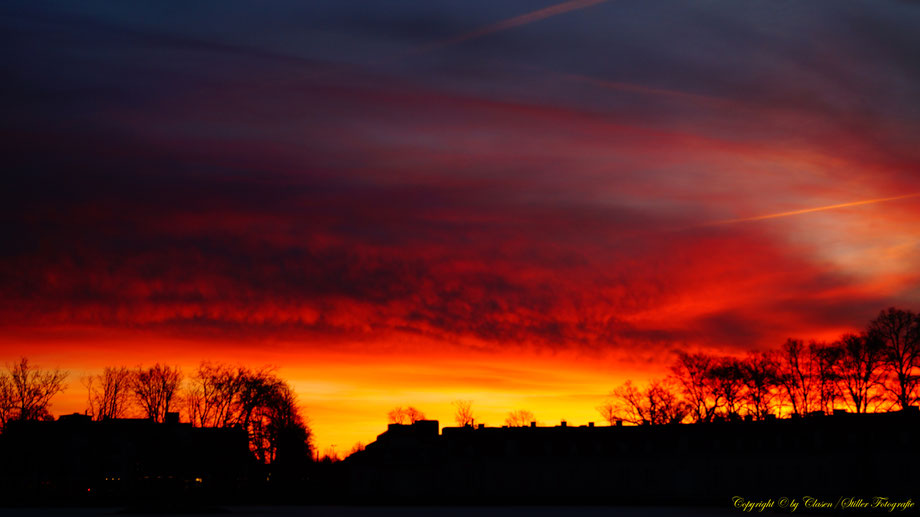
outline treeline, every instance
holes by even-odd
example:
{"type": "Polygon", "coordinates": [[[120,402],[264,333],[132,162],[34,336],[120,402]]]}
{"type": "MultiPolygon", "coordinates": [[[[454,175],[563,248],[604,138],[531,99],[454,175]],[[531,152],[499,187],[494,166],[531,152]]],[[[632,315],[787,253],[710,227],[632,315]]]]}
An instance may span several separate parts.
{"type": "MultiPolygon", "coordinates": [[[[387,413],[388,423],[408,425],[427,418],[425,414],[413,406],[398,406],[387,413]]],[[[456,400],[451,403],[455,407],[454,420],[459,427],[476,425],[476,419],[472,408],[473,400],[456,400]]],[[[527,426],[536,421],[533,411],[518,409],[509,412],[504,421],[504,427],[522,427],[527,426]]]]}
{"type": "MultiPolygon", "coordinates": [[[[310,459],[313,455],[311,432],[299,409],[293,389],[269,368],[258,369],[204,362],[187,378],[179,368],[158,363],[149,367],[105,367],[100,374],[87,377],[82,381],[87,390],[87,405],[85,413],[98,421],[136,416],[161,423],[166,422],[169,413],[179,413],[194,426],[216,428],[240,427],[248,432],[251,452],[260,463],[275,463],[281,454],[290,459],[310,459]]],[[[0,429],[12,420],[51,420],[50,401],[53,396],[64,390],[67,373],[59,370],[42,370],[31,366],[26,358],[0,374],[0,429]]]]}
{"type": "Polygon", "coordinates": [[[846,334],[831,343],[789,339],[780,349],[751,353],[742,358],[701,353],[679,353],[668,377],[654,380],[642,389],[629,381],[613,390],[607,401],[596,409],[612,425],[619,420],[643,426],[685,422],[709,422],[747,417],[760,420],[774,416],[797,415],[803,416],[816,411],[829,412],[839,408],[858,413],[898,410],[913,405],[920,396],[920,316],[910,311],[890,308],[883,311],[858,334],[846,334]]]}
{"type": "MultiPolygon", "coordinates": [[[[917,403],[920,391],[920,316],[910,311],[892,308],[883,311],[858,334],[845,334],[832,344],[791,339],[777,350],[750,353],[744,358],[697,353],[679,353],[669,375],[640,387],[629,381],[613,390],[606,402],[597,409],[610,424],[620,421],[643,425],[711,421],[748,417],[759,420],[772,416],[805,415],[814,411],[842,409],[858,413],[902,409],[917,403]]],[[[294,457],[313,458],[312,434],[298,407],[294,390],[269,368],[255,369],[203,361],[188,377],[177,367],[159,364],[147,367],[105,367],[101,373],[82,379],[88,394],[86,414],[100,420],[135,416],[165,423],[168,414],[178,412],[194,426],[215,428],[238,427],[248,432],[252,453],[262,463],[274,463],[282,450],[294,457]]],[[[0,372],[0,431],[12,420],[51,420],[50,400],[66,388],[67,371],[37,369],[24,358],[0,372]]],[[[387,416],[390,423],[409,423],[425,418],[422,412],[411,406],[394,408],[387,416]]],[[[458,426],[475,425],[471,401],[457,400],[454,418],[458,426]]],[[[532,411],[510,411],[504,425],[523,426],[535,420],[532,411]]]]}

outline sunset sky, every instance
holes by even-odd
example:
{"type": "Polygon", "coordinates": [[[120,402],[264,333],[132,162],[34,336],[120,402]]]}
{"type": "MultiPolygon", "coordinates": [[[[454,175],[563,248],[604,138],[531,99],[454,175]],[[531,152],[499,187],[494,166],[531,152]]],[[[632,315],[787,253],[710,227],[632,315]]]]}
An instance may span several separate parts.
{"type": "Polygon", "coordinates": [[[426,0],[221,2],[8,2],[0,6],[4,178],[0,211],[0,364],[27,355],[36,365],[69,370],[69,390],[54,400],[54,414],[85,410],[81,378],[108,365],[177,364],[188,374],[201,359],[276,368],[295,387],[321,450],[332,444],[342,451],[385,430],[387,410],[408,403],[452,426],[451,400],[470,399],[479,422],[500,426],[508,410],[529,409],[544,423],[601,421],[595,408],[618,382],[663,376],[676,351],[699,349],[728,354],[777,347],[788,337],[830,339],[862,326],[886,306],[920,309],[920,6],[907,1],[814,1],[426,0]]]}

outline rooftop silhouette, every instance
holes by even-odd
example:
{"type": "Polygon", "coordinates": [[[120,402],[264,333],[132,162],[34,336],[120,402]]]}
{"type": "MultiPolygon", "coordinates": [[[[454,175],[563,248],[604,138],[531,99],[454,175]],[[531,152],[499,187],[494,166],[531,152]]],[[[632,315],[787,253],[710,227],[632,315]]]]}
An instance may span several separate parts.
{"type": "Polygon", "coordinates": [[[710,423],[631,426],[568,425],[508,427],[467,426],[441,428],[437,420],[422,420],[409,424],[392,424],[372,442],[340,463],[314,462],[310,466],[272,465],[256,462],[243,428],[198,428],[179,421],[176,413],[170,413],[163,424],[146,419],[111,419],[97,422],[82,414],[64,415],[56,421],[12,421],[0,436],[0,490],[7,504],[158,504],[163,501],[297,503],[434,504],[726,504],[733,496],[874,495],[917,497],[916,466],[920,460],[920,409],[912,407],[898,412],[859,414],[814,412],[804,417],[758,419],[726,418],[710,423]]]}
{"type": "Polygon", "coordinates": [[[920,445],[916,440],[920,426],[920,411],[915,406],[896,413],[853,414],[838,410],[829,415],[816,411],[803,418],[753,420],[729,419],[711,423],[640,426],[567,426],[488,427],[484,426],[446,427],[439,434],[437,421],[420,421],[410,425],[393,424],[372,443],[346,460],[349,467],[349,496],[356,500],[436,501],[444,503],[489,502],[512,503],[724,503],[735,495],[811,495],[874,494],[917,496],[918,478],[915,467],[920,457],[920,445]]]}
{"type": "Polygon", "coordinates": [[[8,423],[0,438],[0,484],[5,497],[24,502],[85,501],[112,499],[150,499],[187,493],[209,493],[227,495],[255,473],[246,433],[240,428],[197,428],[179,421],[179,413],[168,413],[165,424],[146,419],[111,419],[98,422],[82,414],[63,415],[56,421],[16,421],[8,423]]]}

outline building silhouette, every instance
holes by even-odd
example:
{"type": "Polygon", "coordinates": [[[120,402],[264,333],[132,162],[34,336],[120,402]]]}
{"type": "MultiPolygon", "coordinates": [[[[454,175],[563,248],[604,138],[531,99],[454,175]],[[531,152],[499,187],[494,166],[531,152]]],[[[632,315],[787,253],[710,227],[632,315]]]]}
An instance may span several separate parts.
{"type": "Polygon", "coordinates": [[[114,419],[97,422],[85,415],[77,414],[62,416],[56,421],[16,421],[8,423],[0,437],[0,489],[5,501],[21,504],[135,500],[206,496],[216,497],[231,496],[257,472],[249,448],[247,432],[238,428],[197,428],[179,421],[177,413],[170,413],[165,424],[145,419],[114,419]]]}
{"type": "Polygon", "coordinates": [[[433,502],[444,504],[498,503],[661,504],[724,504],[734,496],[757,497],[846,496],[916,497],[920,488],[920,414],[915,407],[898,413],[852,414],[838,411],[831,415],[816,412],[804,418],[747,421],[735,419],[715,423],[650,426],[609,426],[502,427],[447,427],[439,434],[437,421],[421,421],[411,425],[393,424],[363,451],[348,457],[348,499],[358,501],[433,502]]]}
{"type": "Polygon", "coordinates": [[[438,421],[426,420],[409,425],[391,424],[373,443],[339,463],[319,462],[273,470],[255,461],[243,428],[196,428],[180,422],[174,413],[163,424],[141,419],[116,419],[97,422],[78,414],[64,416],[55,421],[10,422],[0,436],[0,497],[4,504],[135,504],[154,507],[164,501],[288,503],[383,504],[655,504],[728,504],[732,497],[768,498],[812,496],[917,498],[920,485],[920,410],[912,409],[894,413],[857,414],[817,412],[803,418],[750,420],[731,418],[716,423],[649,426],[595,426],[461,427],[440,428],[438,421]]]}

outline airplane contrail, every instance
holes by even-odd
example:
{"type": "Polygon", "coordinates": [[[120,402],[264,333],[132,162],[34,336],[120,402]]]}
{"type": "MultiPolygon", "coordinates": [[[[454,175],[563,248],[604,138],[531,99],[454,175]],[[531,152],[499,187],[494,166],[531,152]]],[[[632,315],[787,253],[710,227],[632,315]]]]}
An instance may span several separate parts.
{"type": "Polygon", "coordinates": [[[824,206],[756,216],[743,218],[731,219],[716,221],[704,224],[703,226],[709,226],[759,221],[792,216],[811,213],[865,205],[894,201],[912,198],[920,197],[920,192],[898,196],[857,201],[824,206]]]}
{"type": "Polygon", "coordinates": [[[554,16],[604,3],[610,0],[570,0],[564,2],[488,25],[470,32],[430,43],[416,49],[414,54],[422,53],[457,44],[516,27],[536,22],[554,16]]]}

